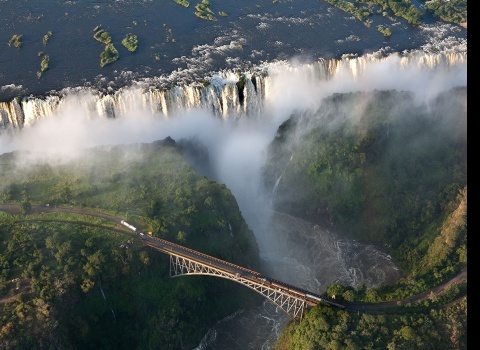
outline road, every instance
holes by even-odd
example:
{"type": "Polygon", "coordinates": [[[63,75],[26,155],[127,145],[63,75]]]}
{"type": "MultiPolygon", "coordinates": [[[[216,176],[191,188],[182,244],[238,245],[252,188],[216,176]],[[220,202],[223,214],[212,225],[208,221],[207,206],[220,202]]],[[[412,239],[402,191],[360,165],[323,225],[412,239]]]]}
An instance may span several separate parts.
{"type": "Polygon", "coordinates": [[[386,302],[372,303],[354,303],[342,302],[345,306],[346,310],[347,309],[358,311],[374,311],[376,310],[381,311],[382,309],[403,306],[413,302],[416,302],[428,299],[431,297],[432,293],[437,296],[445,292],[452,286],[459,283],[467,281],[467,267],[465,266],[459,273],[452,278],[441,285],[438,286],[421,293],[404,299],[386,302]]]}
{"type": "MultiPolygon", "coordinates": [[[[122,219],[114,216],[99,212],[80,208],[59,207],[53,206],[32,206],[30,213],[35,214],[45,213],[50,212],[68,212],[93,216],[100,217],[115,222],[120,223],[122,219]]],[[[12,204],[0,204],[0,210],[14,214],[21,214],[20,206],[12,204]]]]}
{"type": "MultiPolygon", "coordinates": [[[[346,309],[358,311],[372,311],[401,306],[411,303],[428,299],[432,294],[439,295],[445,292],[452,286],[467,280],[467,267],[465,266],[457,275],[443,284],[421,293],[404,299],[386,302],[372,303],[357,303],[341,302],[346,309]]],[[[99,217],[121,224],[122,218],[90,210],[78,208],[43,206],[32,206],[31,212],[36,214],[50,212],[68,212],[99,217]]],[[[0,210],[14,214],[21,214],[20,206],[12,204],[0,204],[0,210]]],[[[170,248],[170,250],[177,245],[167,241],[163,242],[164,247],[163,251],[167,253],[170,248]]],[[[251,271],[233,264],[216,259],[223,264],[234,266],[242,270],[258,274],[257,272],[251,271]]],[[[204,257],[204,254],[189,249],[185,247],[179,246],[196,254],[204,257]]],[[[124,232],[123,225],[121,230],[113,228],[107,228],[117,231],[124,232]]],[[[274,281],[276,282],[283,283],[279,281],[274,281]]],[[[156,239],[151,241],[158,241],[156,239]]]]}

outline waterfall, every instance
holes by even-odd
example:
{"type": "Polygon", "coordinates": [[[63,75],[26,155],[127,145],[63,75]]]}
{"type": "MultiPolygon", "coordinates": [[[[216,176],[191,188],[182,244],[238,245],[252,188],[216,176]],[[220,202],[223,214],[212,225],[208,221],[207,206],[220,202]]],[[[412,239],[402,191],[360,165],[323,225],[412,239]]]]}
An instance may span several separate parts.
{"type": "MultiPolygon", "coordinates": [[[[100,283],[99,287],[101,294],[104,300],[107,301],[106,296],[100,283]]],[[[116,320],[116,316],[114,312],[113,308],[111,308],[112,316],[115,323],[116,320]]]]}
{"type": "Polygon", "coordinates": [[[17,99],[15,99],[11,102],[0,102],[0,129],[5,129],[9,127],[18,128],[22,128],[24,121],[24,114],[20,105],[17,99]]]}
{"type": "Polygon", "coordinates": [[[272,191],[272,194],[270,202],[270,208],[274,209],[273,208],[274,202],[278,187],[281,180],[290,162],[293,158],[293,154],[292,154],[284,169],[276,181],[274,187],[272,191]]]}
{"type": "MultiPolygon", "coordinates": [[[[208,80],[203,83],[174,87],[167,90],[151,86],[149,80],[136,82],[131,86],[120,89],[111,94],[103,95],[91,88],[68,88],[44,97],[31,96],[0,103],[0,132],[11,129],[20,129],[31,126],[43,119],[52,117],[65,109],[69,108],[89,118],[121,118],[131,114],[142,113],[169,118],[180,112],[194,108],[204,109],[221,119],[260,117],[265,102],[271,94],[272,76],[282,70],[284,76],[303,70],[304,79],[319,82],[348,77],[353,81],[367,74],[388,74],[391,69],[390,62],[396,63],[396,70],[414,67],[418,70],[426,70],[441,66],[447,69],[466,64],[467,56],[466,52],[448,52],[434,53],[417,52],[403,55],[397,53],[381,58],[378,53],[356,57],[345,56],[340,59],[325,60],[321,59],[313,63],[297,66],[285,61],[276,62],[253,68],[248,72],[221,71],[215,74],[208,80]],[[244,84],[239,84],[241,78],[244,84]]],[[[407,83],[412,74],[405,74],[407,83]]],[[[286,90],[290,81],[285,81],[286,90]]]]}
{"type": "Polygon", "coordinates": [[[106,297],[102,287],[101,286],[100,284],[100,291],[102,296],[105,301],[106,301],[106,297]]]}

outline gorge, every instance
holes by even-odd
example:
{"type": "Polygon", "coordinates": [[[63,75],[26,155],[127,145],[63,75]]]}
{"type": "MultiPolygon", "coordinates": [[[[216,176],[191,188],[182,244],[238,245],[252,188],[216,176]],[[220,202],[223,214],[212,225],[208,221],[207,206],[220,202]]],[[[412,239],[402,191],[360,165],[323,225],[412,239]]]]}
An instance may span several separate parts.
{"type": "MultiPolygon", "coordinates": [[[[276,182],[270,179],[271,187],[264,187],[264,168],[268,158],[267,149],[285,122],[293,116],[303,116],[306,126],[315,125],[316,112],[324,106],[326,98],[363,92],[394,91],[410,93],[414,96],[407,102],[434,110],[432,101],[456,88],[467,88],[467,61],[466,52],[461,51],[429,53],[419,51],[384,56],[376,54],[306,63],[281,61],[256,67],[250,71],[220,71],[202,83],[166,89],[153,89],[150,80],[138,81],[129,86],[107,94],[89,88],[73,87],[42,96],[21,97],[0,103],[0,154],[21,150],[28,151],[22,165],[49,161],[60,156],[64,161],[78,159],[86,148],[108,145],[147,143],[170,137],[185,147],[187,157],[198,172],[228,187],[237,200],[241,212],[256,238],[265,270],[279,279],[321,294],[329,284],[339,283],[356,288],[363,284],[371,288],[400,279],[401,273],[388,254],[377,246],[352,241],[297,217],[276,211],[273,192],[276,182]]],[[[226,327],[208,334],[198,349],[223,349],[236,342],[240,349],[269,348],[278,338],[279,332],[288,320],[265,304],[263,311],[242,311],[218,324],[226,327]],[[251,329],[247,330],[250,344],[238,343],[244,336],[232,331],[242,327],[228,322],[250,323],[253,318],[255,328],[264,330],[255,337],[251,329]]],[[[452,119],[458,118],[461,131],[466,131],[466,105],[452,119]]],[[[280,167],[273,177],[280,182],[285,169],[280,167]]],[[[332,110],[333,126],[336,114],[341,115],[344,109],[332,110]]],[[[354,108],[368,110],[368,100],[354,108]]],[[[390,110],[404,112],[405,105],[394,106],[390,110]]],[[[463,99],[444,104],[463,106],[463,99]]],[[[444,119],[438,120],[448,125],[444,119]]]]}

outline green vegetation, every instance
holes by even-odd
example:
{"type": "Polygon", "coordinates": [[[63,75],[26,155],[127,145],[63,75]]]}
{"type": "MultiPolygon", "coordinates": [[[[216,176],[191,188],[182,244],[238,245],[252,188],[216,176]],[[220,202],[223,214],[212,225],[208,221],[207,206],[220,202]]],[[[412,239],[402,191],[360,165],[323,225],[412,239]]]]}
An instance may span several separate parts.
{"type": "MultiPolygon", "coordinates": [[[[421,10],[416,7],[408,0],[395,1],[379,0],[360,0],[353,2],[342,0],[325,0],[330,4],[354,16],[361,21],[365,23],[366,26],[370,27],[373,21],[370,17],[376,12],[382,13],[385,15],[391,13],[391,15],[403,18],[411,25],[417,25],[421,24],[423,15],[421,10]]],[[[394,21],[395,17],[389,17],[394,21]]]]}
{"type": "Polygon", "coordinates": [[[223,17],[227,17],[229,15],[227,13],[223,11],[219,11],[218,14],[223,17]]]}
{"type": "Polygon", "coordinates": [[[19,34],[14,34],[8,42],[9,47],[10,46],[13,44],[15,48],[20,48],[22,45],[23,35],[19,34]]]}
{"type": "MultiPolygon", "coordinates": [[[[104,51],[100,55],[100,65],[102,68],[106,65],[115,62],[119,57],[119,53],[117,49],[113,45],[111,36],[106,30],[100,29],[100,25],[94,28],[94,38],[101,43],[105,45],[104,51]]],[[[132,38],[132,42],[128,42],[128,45],[132,45],[131,47],[133,48],[133,43],[136,39],[136,35],[135,38],[132,38]]],[[[123,45],[123,40],[122,43],[123,45]]]]}
{"type": "Polygon", "coordinates": [[[467,23],[467,0],[455,0],[449,1],[437,0],[427,1],[424,6],[424,10],[417,7],[409,0],[390,1],[388,0],[357,0],[353,2],[345,0],[324,0],[330,4],[354,16],[368,26],[372,25],[372,19],[370,18],[375,12],[380,13],[394,21],[399,17],[403,18],[410,24],[416,26],[422,23],[424,12],[429,11],[435,17],[441,20],[457,24],[467,23]]]}
{"type": "Polygon", "coordinates": [[[426,10],[431,12],[435,17],[439,18],[444,21],[458,24],[467,23],[467,0],[452,0],[448,1],[436,0],[432,0],[426,2],[424,6],[426,10]]]}
{"type": "MultiPolygon", "coordinates": [[[[267,170],[269,185],[273,186],[282,167],[288,165],[278,193],[277,209],[326,225],[332,225],[346,234],[355,232],[355,237],[364,240],[391,244],[396,248],[409,239],[415,240],[415,245],[424,252],[429,245],[419,239],[427,232],[433,236],[436,231],[432,226],[432,222],[441,223],[446,208],[450,208],[457,195],[466,185],[466,140],[461,138],[466,129],[462,104],[466,99],[466,92],[460,88],[445,95],[445,101],[454,100],[451,106],[439,98],[433,102],[435,108],[429,111],[422,105],[415,102],[412,94],[389,92],[337,94],[325,100],[315,118],[324,121],[325,125],[310,125],[297,143],[282,151],[283,147],[287,147],[286,136],[279,135],[272,146],[272,164],[267,170]],[[437,128],[439,120],[443,122],[451,134],[437,128]],[[426,140],[420,147],[416,146],[422,136],[426,140]],[[365,101],[369,101],[361,110],[356,107],[365,101]],[[325,126],[335,124],[335,133],[325,126]],[[305,188],[299,188],[295,183],[304,184],[305,188]],[[455,121],[449,115],[459,115],[455,121]],[[438,142],[438,137],[443,137],[445,142],[438,142]],[[291,152],[293,156],[292,162],[288,162],[291,152]],[[433,113],[438,113],[438,118],[432,118],[433,113]],[[403,106],[400,113],[399,106],[403,106]]],[[[281,127],[279,133],[294,132],[302,127],[293,119],[281,127]]],[[[409,262],[406,267],[414,267],[409,262]]]]}
{"type": "Polygon", "coordinates": [[[43,36],[43,40],[42,41],[44,46],[46,46],[48,44],[49,40],[53,33],[51,32],[53,31],[49,31],[43,36]]]}
{"type": "Polygon", "coordinates": [[[107,45],[112,43],[112,39],[110,35],[107,31],[102,29],[98,29],[94,34],[94,38],[101,43],[107,45]]]}
{"type": "Polygon", "coordinates": [[[39,79],[42,75],[42,73],[46,71],[49,67],[49,63],[50,59],[49,55],[43,54],[44,53],[39,53],[39,57],[40,56],[44,55],[43,56],[41,63],[41,66],[40,71],[37,72],[37,76],[39,79]]]}
{"type": "Polygon", "coordinates": [[[3,202],[20,204],[24,209],[21,216],[0,212],[0,340],[8,349],[45,348],[55,343],[55,348],[81,349],[96,344],[100,348],[124,349],[143,348],[179,349],[183,347],[194,348],[213,324],[234,311],[260,301],[260,296],[247,288],[239,288],[235,283],[214,277],[189,277],[169,278],[169,256],[143,246],[141,241],[122,226],[100,218],[78,213],[32,213],[34,205],[64,206],[79,209],[83,208],[121,217],[137,227],[150,231],[155,235],[244,266],[257,267],[258,251],[253,234],[242,217],[235,199],[226,187],[196,174],[183,158],[181,148],[170,139],[149,144],[122,146],[107,146],[86,150],[82,157],[67,162],[38,163],[19,172],[15,165],[22,154],[18,152],[0,155],[0,197],[3,202]],[[126,233],[115,232],[114,227],[126,233]]]}
{"type": "Polygon", "coordinates": [[[358,6],[354,3],[344,0],[324,0],[329,4],[338,8],[354,16],[361,21],[365,23],[366,26],[370,27],[372,20],[368,18],[373,14],[373,10],[372,10],[371,6],[358,6]]]}
{"type": "Polygon", "coordinates": [[[379,26],[378,29],[378,31],[382,33],[385,37],[390,37],[392,34],[392,32],[390,28],[389,27],[379,26]]]}
{"type": "Polygon", "coordinates": [[[131,52],[135,52],[137,50],[138,46],[138,39],[136,35],[128,33],[122,41],[122,45],[126,48],[131,52]]]}
{"type": "Polygon", "coordinates": [[[409,24],[413,25],[417,25],[421,24],[423,18],[423,14],[421,10],[414,5],[410,0],[399,0],[395,1],[383,0],[359,0],[359,2],[366,4],[371,8],[375,5],[380,7],[379,12],[383,11],[392,12],[393,16],[400,17],[406,20],[409,24]]]}
{"type": "Polygon", "coordinates": [[[187,8],[189,7],[190,3],[188,1],[184,0],[172,0],[176,3],[187,8]]]}
{"type": "Polygon", "coordinates": [[[41,72],[42,72],[46,71],[49,67],[49,55],[44,55],[41,62],[41,72]]]}
{"type": "MultiPolygon", "coordinates": [[[[283,172],[282,180],[277,187],[275,209],[302,217],[358,240],[372,242],[385,247],[400,266],[404,275],[396,284],[368,290],[363,284],[356,289],[335,284],[328,287],[325,294],[341,302],[375,302],[399,300],[424,292],[448,280],[467,265],[467,189],[466,88],[458,88],[447,92],[427,104],[417,101],[412,93],[391,91],[360,92],[347,94],[336,94],[324,100],[317,112],[312,115],[293,116],[280,127],[269,151],[270,161],[265,171],[268,185],[272,187],[283,172]]],[[[343,311],[320,305],[308,311],[300,324],[291,324],[284,332],[276,349],[323,349],[327,348],[370,349],[418,348],[425,347],[439,349],[466,348],[466,282],[453,286],[441,297],[432,296],[428,300],[405,305],[400,308],[385,309],[378,315],[343,311]]]]}
{"type": "Polygon", "coordinates": [[[214,13],[210,8],[210,2],[207,0],[202,0],[201,2],[196,4],[195,7],[196,10],[195,13],[196,16],[202,19],[213,21],[217,21],[217,19],[214,15],[214,13]]]}
{"type": "Polygon", "coordinates": [[[103,67],[106,65],[116,61],[119,57],[119,53],[117,49],[112,45],[114,44],[109,44],[107,45],[106,45],[104,50],[100,55],[100,66],[103,67]]]}
{"type": "Polygon", "coordinates": [[[300,324],[290,324],[283,333],[274,350],[334,349],[417,349],[421,348],[430,349],[467,349],[467,304],[466,297],[454,305],[447,308],[433,309],[426,313],[417,313],[409,315],[393,315],[358,313],[334,309],[329,306],[319,306],[307,311],[300,324]]]}

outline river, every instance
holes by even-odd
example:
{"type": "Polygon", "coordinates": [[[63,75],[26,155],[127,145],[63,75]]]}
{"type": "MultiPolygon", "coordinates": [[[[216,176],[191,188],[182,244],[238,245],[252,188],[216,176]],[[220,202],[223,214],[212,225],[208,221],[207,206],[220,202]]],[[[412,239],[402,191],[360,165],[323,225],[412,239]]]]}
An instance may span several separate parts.
{"type": "MultiPolygon", "coordinates": [[[[280,212],[265,212],[266,224],[261,236],[256,230],[263,262],[263,273],[269,276],[315,293],[322,294],[330,283],[338,283],[355,287],[364,284],[368,287],[376,287],[394,282],[401,277],[401,272],[386,252],[379,247],[361,243],[341,237],[337,234],[301,219],[280,212]]],[[[217,323],[194,350],[214,349],[219,350],[236,349],[263,350],[271,349],[280,335],[283,329],[292,319],[272,303],[266,300],[261,306],[246,310],[240,310],[217,323]]]]}

